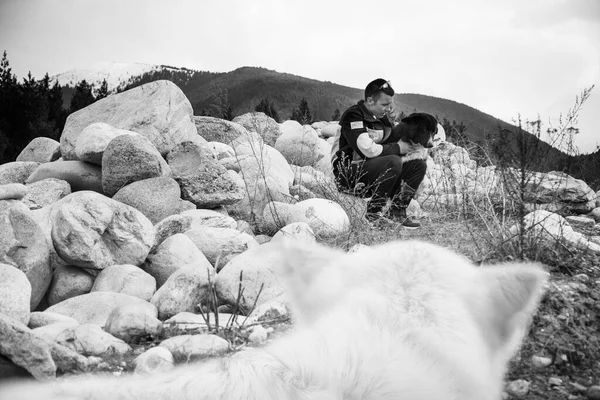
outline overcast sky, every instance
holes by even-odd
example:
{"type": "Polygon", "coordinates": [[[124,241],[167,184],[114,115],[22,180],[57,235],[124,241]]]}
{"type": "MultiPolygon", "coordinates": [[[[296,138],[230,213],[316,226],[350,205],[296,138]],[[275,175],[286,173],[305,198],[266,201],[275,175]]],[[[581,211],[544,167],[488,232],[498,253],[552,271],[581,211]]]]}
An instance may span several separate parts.
{"type": "Polygon", "coordinates": [[[14,73],[23,78],[29,70],[38,79],[47,72],[52,75],[76,68],[90,68],[101,62],[135,62],[170,65],[214,72],[227,72],[242,66],[256,66],[362,89],[372,79],[382,77],[391,80],[397,92],[419,93],[459,101],[511,123],[520,114],[525,119],[542,119],[544,130],[551,122],[556,126],[559,115],[567,113],[583,89],[597,85],[579,117],[580,133],[575,140],[581,152],[590,152],[600,141],[600,0],[432,0],[327,1],[243,0],[0,0],[0,51],[5,50],[14,73]]]}

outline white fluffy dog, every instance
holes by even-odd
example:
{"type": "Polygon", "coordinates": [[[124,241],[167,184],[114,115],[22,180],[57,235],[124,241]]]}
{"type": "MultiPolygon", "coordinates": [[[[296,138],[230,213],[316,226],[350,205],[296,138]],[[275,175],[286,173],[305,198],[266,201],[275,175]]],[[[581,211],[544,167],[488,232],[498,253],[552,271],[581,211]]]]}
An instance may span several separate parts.
{"type": "Polygon", "coordinates": [[[1,400],[93,400],[153,400],[253,399],[258,400],[307,399],[348,400],[496,400],[500,400],[507,363],[517,349],[539,300],[547,274],[536,265],[517,264],[489,267],[477,267],[453,252],[428,243],[412,241],[397,241],[347,254],[314,244],[302,243],[270,244],[273,252],[283,252],[287,260],[281,267],[296,320],[294,330],[265,348],[246,350],[225,358],[184,366],[158,376],[90,377],[39,384],[20,384],[0,389],[1,400]]]}

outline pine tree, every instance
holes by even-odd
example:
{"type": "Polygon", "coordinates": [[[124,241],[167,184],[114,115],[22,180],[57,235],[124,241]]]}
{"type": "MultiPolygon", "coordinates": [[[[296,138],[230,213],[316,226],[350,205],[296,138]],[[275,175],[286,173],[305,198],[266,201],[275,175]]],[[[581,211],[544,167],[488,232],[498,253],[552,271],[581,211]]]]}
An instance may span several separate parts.
{"type": "Polygon", "coordinates": [[[108,92],[108,85],[106,79],[103,79],[103,80],[99,89],[96,95],[96,101],[101,99],[107,97],[109,93],[108,92]]]}
{"type": "Polygon", "coordinates": [[[95,98],[92,92],[92,85],[88,84],[86,80],[84,79],[77,84],[75,88],[75,92],[71,100],[69,111],[72,113],[86,107],[91,104],[95,102],[95,98]]]}
{"type": "Polygon", "coordinates": [[[339,108],[336,108],[333,115],[332,114],[331,121],[337,121],[341,118],[341,114],[339,108]]]}
{"type": "Polygon", "coordinates": [[[298,121],[299,123],[303,125],[312,123],[312,118],[310,110],[308,103],[305,98],[302,98],[300,102],[298,107],[292,111],[292,115],[290,119],[298,121]]]}
{"type": "Polygon", "coordinates": [[[268,116],[272,118],[277,122],[279,122],[279,116],[275,108],[273,103],[270,101],[268,97],[266,97],[261,100],[258,105],[255,106],[255,111],[264,113],[268,116]]]}

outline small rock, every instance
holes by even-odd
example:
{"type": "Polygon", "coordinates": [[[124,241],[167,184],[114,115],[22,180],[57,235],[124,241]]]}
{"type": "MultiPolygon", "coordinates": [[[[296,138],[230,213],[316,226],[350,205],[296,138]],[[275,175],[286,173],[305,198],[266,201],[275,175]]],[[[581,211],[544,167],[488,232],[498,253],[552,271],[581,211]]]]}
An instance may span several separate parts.
{"type": "Polygon", "coordinates": [[[262,325],[256,325],[258,326],[254,326],[248,338],[251,343],[258,344],[264,343],[267,340],[268,336],[268,330],[261,326],[262,325]]]}
{"type": "Polygon", "coordinates": [[[588,389],[587,396],[589,400],[600,400],[600,386],[596,385],[594,386],[592,386],[588,389]]]}
{"type": "Polygon", "coordinates": [[[174,368],[174,364],[175,362],[173,356],[169,350],[163,347],[158,346],[150,349],[138,356],[135,360],[135,373],[142,374],[151,374],[165,372],[174,368]]]}
{"type": "Polygon", "coordinates": [[[520,379],[509,382],[505,390],[511,395],[518,398],[523,398],[528,394],[530,387],[530,382],[520,379]]]}
{"type": "Polygon", "coordinates": [[[589,390],[588,389],[587,387],[576,382],[570,382],[571,387],[578,393],[585,393],[589,390]]]}
{"type": "Polygon", "coordinates": [[[201,334],[197,335],[181,335],[170,338],[162,342],[159,346],[168,349],[172,354],[174,358],[177,362],[187,362],[205,357],[225,353],[229,348],[229,342],[219,336],[211,334],[201,334]]]}
{"type": "Polygon", "coordinates": [[[548,384],[551,386],[562,386],[563,384],[563,380],[557,377],[550,377],[548,380],[548,384]]]}
{"type": "Polygon", "coordinates": [[[539,368],[543,368],[548,366],[552,364],[552,359],[547,357],[538,356],[534,355],[533,357],[532,355],[531,361],[534,367],[539,368]]]}

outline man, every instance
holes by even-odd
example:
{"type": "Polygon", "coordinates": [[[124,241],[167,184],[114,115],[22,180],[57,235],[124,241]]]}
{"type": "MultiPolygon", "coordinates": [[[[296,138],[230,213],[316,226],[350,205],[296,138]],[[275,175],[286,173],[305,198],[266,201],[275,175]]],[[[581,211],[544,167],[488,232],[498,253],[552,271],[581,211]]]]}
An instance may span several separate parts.
{"type": "Polygon", "coordinates": [[[343,191],[352,190],[358,185],[366,187],[362,194],[372,197],[368,202],[366,218],[371,222],[380,221],[383,216],[382,212],[388,201],[391,201],[389,216],[407,228],[414,229],[420,227],[419,223],[407,217],[406,209],[423,179],[426,172],[426,162],[422,160],[413,160],[403,163],[401,156],[417,150],[420,146],[402,141],[392,133],[393,126],[387,115],[392,111],[392,102],[394,91],[389,82],[383,79],[376,79],[367,85],[364,92],[364,99],[346,110],[340,120],[339,142],[334,143],[332,150],[332,167],[339,188],[343,191]]]}

